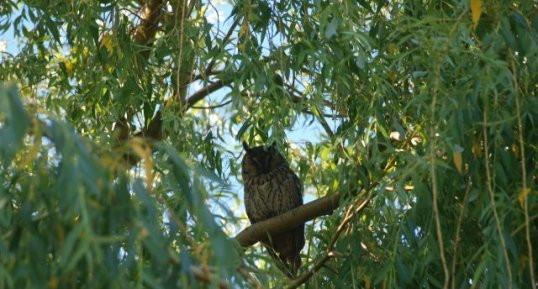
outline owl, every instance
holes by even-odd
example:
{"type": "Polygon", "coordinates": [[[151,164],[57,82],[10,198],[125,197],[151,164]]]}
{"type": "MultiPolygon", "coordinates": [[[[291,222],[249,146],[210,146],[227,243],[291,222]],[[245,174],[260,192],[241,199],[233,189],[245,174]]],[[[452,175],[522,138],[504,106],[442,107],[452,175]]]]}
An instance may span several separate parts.
{"type": "MultiPolygon", "coordinates": [[[[273,143],[267,150],[262,146],[250,148],[244,141],[243,146],[246,152],[242,161],[242,176],[244,184],[244,199],[247,216],[252,224],[277,216],[303,204],[301,183],[297,176],[290,168],[286,160],[276,149],[273,143]]],[[[269,253],[276,261],[279,268],[290,278],[294,278],[301,263],[299,254],[305,243],[304,230],[304,224],[281,234],[268,236],[262,243],[269,253]]]]}

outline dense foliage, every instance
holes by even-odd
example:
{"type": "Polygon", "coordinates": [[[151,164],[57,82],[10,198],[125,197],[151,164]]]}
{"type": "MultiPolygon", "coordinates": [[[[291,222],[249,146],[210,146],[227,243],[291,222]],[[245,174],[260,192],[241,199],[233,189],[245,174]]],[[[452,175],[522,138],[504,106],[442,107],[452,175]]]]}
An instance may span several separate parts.
{"type": "Polygon", "coordinates": [[[260,1],[106,0],[4,0],[0,8],[0,30],[9,47],[0,58],[0,151],[0,288],[280,288],[284,286],[312,288],[534,288],[538,283],[538,2],[531,0],[511,1],[459,0],[260,1]],[[309,199],[340,193],[340,207],[331,215],[308,221],[301,273],[316,271],[295,282],[284,277],[259,246],[242,250],[232,237],[247,224],[242,209],[240,174],[240,140],[255,144],[277,143],[300,176],[309,199]],[[299,133],[308,141],[298,141],[289,136],[299,133]]]}

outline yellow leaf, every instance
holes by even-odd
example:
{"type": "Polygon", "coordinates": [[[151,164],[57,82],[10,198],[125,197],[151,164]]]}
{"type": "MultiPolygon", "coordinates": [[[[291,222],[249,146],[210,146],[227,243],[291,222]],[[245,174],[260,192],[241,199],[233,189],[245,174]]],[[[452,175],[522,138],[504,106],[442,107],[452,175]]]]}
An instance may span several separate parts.
{"type": "Polygon", "coordinates": [[[249,29],[249,25],[248,21],[244,21],[242,25],[241,26],[239,33],[239,35],[240,37],[248,35],[249,29]]]}
{"type": "Polygon", "coordinates": [[[338,190],[339,184],[338,179],[335,178],[333,182],[333,190],[338,190]]]}
{"type": "Polygon", "coordinates": [[[107,49],[109,56],[111,56],[113,52],[113,40],[111,36],[107,34],[108,35],[104,35],[101,41],[100,47],[104,47],[107,49]]]}
{"type": "Polygon", "coordinates": [[[146,174],[146,189],[151,192],[152,189],[152,184],[154,179],[153,168],[153,160],[151,154],[151,150],[145,141],[141,138],[136,137],[132,139],[129,143],[131,148],[135,153],[139,157],[144,160],[144,170],[146,174]]]}
{"type": "Polygon", "coordinates": [[[145,227],[141,227],[143,228],[140,228],[139,235],[142,239],[147,237],[149,236],[149,232],[145,227]]]}
{"type": "Polygon", "coordinates": [[[462,172],[462,153],[460,152],[454,152],[453,155],[453,160],[456,168],[461,175],[462,172]]]}
{"type": "Polygon", "coordinates": [[[72,76],[74,71],[73,63],[71,62],[65,62],[64,65],[65,63],[66,70],[69,76],[72,76]]]}
{"type": "Polygon", "coordinates": [[[53,276],[53,277],[50,278],[47,283],[48,287],[48,288],[53,289],[54,289],[58,288],[59,282],[58,278],[53,276]]]}
{"type": "Polygon", "coordinates": [[[518,195],[518,200],[519,202],[521,207],[524,207],[524,204],[527,197],[530,193],[532,191],[528,188],[525,188],[521,190],[521,191],[518,195]]]}
{"type": "Polygon", "coordinates": [[[82,56],[85,58],[86,58],[90,55],[90,51],[88,47],[84,47],[82,52],[82,56]]]}
{"type": "Polygon", "coordinates": [[[516,144],[512,144],[511,147],[512,152],[519,158],[519,148],[516,144]]]}
{"type": "Polygon", "coordinates": [[[477,26],[481,15],[482,5],[482,0],[470,0],[471,2],[471,7],[472,19],[474,28],[475,30],[477,26]]]}
{"type": "Polygon", "coordinates": [[[524,255],[523,255],[519,257],[519,264],[520,268],[525,268],[527,264],[528,260],[528,256],[524,255]]]}
{"type": "Polygon", "coordinates": [[[472,146],[472,152],[475,157],[481,157],[482,155],[482,147],[481,140],[477,139],[475,139],[472,146]]]}
{"type": "Polygon", "coordinates": [[[323,160],[327,160],[329,157],[329,153],[330,155],[331,149],[328,147],[326,147],[322,150],[321,155],[321,159],[323,160]]]}

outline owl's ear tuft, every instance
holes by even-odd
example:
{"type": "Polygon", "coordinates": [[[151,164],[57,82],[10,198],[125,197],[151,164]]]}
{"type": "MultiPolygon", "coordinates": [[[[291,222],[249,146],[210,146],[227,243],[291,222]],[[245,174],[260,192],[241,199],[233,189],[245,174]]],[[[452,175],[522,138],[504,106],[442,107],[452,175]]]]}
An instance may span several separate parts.
{"type": "Polygon", "coordinates": [[[243,147],[247,152],[251,150],[250,149],[248,145],[244,140],[242,143],[243,147]]]}

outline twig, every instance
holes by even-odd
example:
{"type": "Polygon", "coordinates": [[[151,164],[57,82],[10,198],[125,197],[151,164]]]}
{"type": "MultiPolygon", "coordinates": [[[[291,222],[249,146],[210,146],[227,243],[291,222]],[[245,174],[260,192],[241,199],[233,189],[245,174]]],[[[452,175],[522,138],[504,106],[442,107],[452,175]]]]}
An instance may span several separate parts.
{"type": "Polygon", "coordinates": [[[324,116],[323,115],[316,106],[312,105],[312,111],[314,115],[315,116],[316,116],[318,120],[330,138],[332,139],[334,138],[334,134],[332,130],[326,121],[324,116]]]}
{"type": "Polygon", "coordinates": [[[529,268],[530,272],[531,282],[532,286],[536,286],[536,281],[535,277],[534,268],[533,248],[530,235],[530,225],[528,205],[528,196],[529,190],[527,186],[527,175],[525,163],[526,163],[524,142],[523,133],[524,133],[521,119],[521,115],[518,90],[519,90],[515,64],[513,58],[511,58],[512,78],[513,76],[516,111],[517,122],[518,138],[521,163],[522,177],[522,182],[524,198],[523,205],[524,209],[525,221],[525,231],[528,253],[529,268]]]}
{"type": "Polygon", "coordinates": [[[341,222],[335,234],[332,238],[330,242],[327,250],[330,252],[334,249],[334,246],[336,242],[345,228],[353,218],[354,216],[365,208],[370,201],[370,197],[365,200],[354,210],[353,209],[355,205],[355,204],[350,205],[347,212],[346,213],[346,217],[341,222]]]}
{"type": "Polygon", "coordinates": [[[222,107],[227,105],[233,102],[230,100],[223,103],[217,105],[209,106],[191,106],[191,108],[198,109],[213,109],[222,107]]]}
{"type": "MultiPolygon", "coordinates": [[[[325,117],[334,118],[344,118],[348,116],[337,114],[321,113],[319,114],[325,117]]],[[[316,114],[312,111],[307,109],[303,109],[302,112],[306,113],[307,114],[314,115],[316,114]]]]}
{"type": "Polygon", "coordinates": [[[205,75],[203,74],[199,74],[195,75],[192,79],[193,82],[198,80],[202,80],[207,79],[207,76],[212,76],[221,74],[225,71],[223,70],[212,70],[209,74],[205,75]]]}
{"type": "Polygon", "coordinates": [[[313,274],[320,270],[328,260],[334,257],[341,256],[341,254],[340,253],[329,251],[323,258],[317,262],[315,266],[307,272],[302,275],[297,279],[292,282],[287,288],[288,289],[293,289],[298,287],[302,284],[306,282],[309,278],[313,276],[313,274]]]}
{"type": "Polygon", "coordinates": [[[443,288],[448,289],[450,275],[444,251],[444,243],[439,210],[437,201],[438,199],[437,180],[436,173],[436,147],[435,114],[436,110],[437,94],[439,86],[440,72],[440,65],[437,65],[435,71],[435,79],[432,93],[431,116],[430,116],[432,120],[429,138],[431,143],[430,148],[430,157],[429,155],[432,192],[432,200],[433,212],[436,226],[436,230],[439,246],[439,253],[444,273],[444,283],[443,288]]]}
{"type": "Polygon", "coordinates": [[[454,241],[454,251],[452,261],[452,289],[455,289],[456,281],[455,274],[456,268],[457,256],[458,248],[460,240],[460,236],[461,224],[462,224],[468,197],[469,192],[471,187],[471,181],[469,180],[466,187],[464,197],[462,203],[462,207],[459,215],[458,220],[456,231],[456,235],[454,241]]]}
{"type": "Polygon", "coordinates": [[[501,226],[500,219],[498,215],[494,195],[493,189],[491,184],[492,182],[491,171],[490,173],[489,150],[488,148],[489,144],[487,134],[487,111],[484,107],[483,120],[484,150],[484,162],[486,173],[486,183],[492,207],[494,217],[501,244],[502,250],[506,265],[506,270],[508,273],[509,281],[508,288],[512,288],[512,275],[511,268],[506,245],[504,238],[504,234],[501,226]]]}
{"type": "MultiPolygon", "coordinates": [[[[521,231],[521,230],[526,229],[526,224],[524,223],[522,224],[520,224],[511,234],[512,238],[513,237],[521,231]]],[[[533,221],[538,220],[538,214],[536,214],[531,217],[529,217],[529,222],[535,222],[533,221]]]]}
{"type": "MultiPolygon", "coordinates": [[[[178,35],[178,43],[179,47],[178,56],[178,62],[176,72],[176,90],[179,95],[179,100],[183,101],[184,94],[182,88],[185,84],[185,81],[182,81],[183,76],[181,72],[183,56],[184,27],[185,17],[185,7],[186,3],[183,1],[178,1],[177,3],[176,10],[181,10],[180,20],[180,27],[178,35]]],[[[177,28],[178,22],[178,18],[176,16],[175,18],[174,30],[178,29],[177,28]]],[[[178,12],[180,11],[176,11],[176,13],[178,12]]]]}

